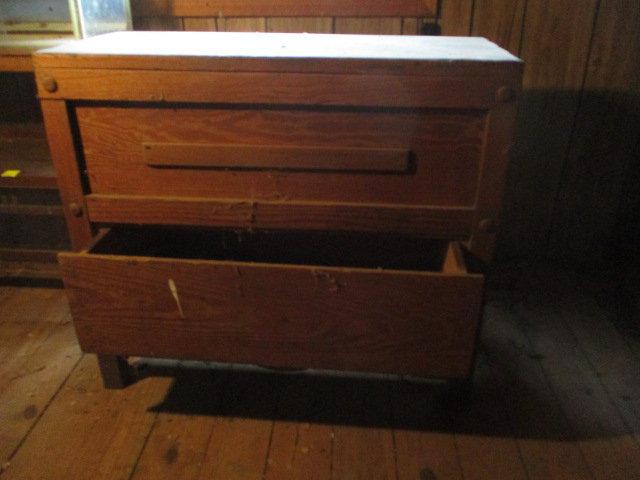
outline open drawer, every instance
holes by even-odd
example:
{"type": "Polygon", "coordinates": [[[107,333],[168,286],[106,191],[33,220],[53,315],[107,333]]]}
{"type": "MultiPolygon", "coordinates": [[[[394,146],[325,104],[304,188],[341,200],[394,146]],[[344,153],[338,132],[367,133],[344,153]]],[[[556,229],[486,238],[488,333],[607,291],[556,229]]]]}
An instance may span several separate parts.
{"type": "Polygon", "coordinates": [[[462,378],[470,374],[481,307],[483,275],[468,273],[459,243],[389,235],[322,232],[244,232],[126,228],[104,231],[89,250],[79,253],[63,253],[59,256],[79,340],[83,351],[108,355],[180,358],[256,364],[284,368],[311,368],[404,374],[442,378],[462,378]]]}

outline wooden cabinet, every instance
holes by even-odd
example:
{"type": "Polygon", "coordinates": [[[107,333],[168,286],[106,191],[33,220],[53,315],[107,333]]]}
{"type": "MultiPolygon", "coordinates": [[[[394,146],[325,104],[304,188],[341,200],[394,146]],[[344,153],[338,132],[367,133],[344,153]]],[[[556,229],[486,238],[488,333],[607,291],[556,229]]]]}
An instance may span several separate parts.
{"type": "Polygon", "coordinates": [[[500,202],[522,72],[522,62],[484,39],[286,34],[176,33],[127,32],[102,36],[36,54],[36,74],[53,160],[61,182],[64,207],[75,251],[60,257],[80,344],[85,351],[99,353],[110,387],[122,380],[125,356],[160,356],[261,364],[283,368],[318,368],[406,374],[462,380],[471,374],[477,330],[481,313],[483,276],[467,264],[490,260],[499,219],[500,202]]]}

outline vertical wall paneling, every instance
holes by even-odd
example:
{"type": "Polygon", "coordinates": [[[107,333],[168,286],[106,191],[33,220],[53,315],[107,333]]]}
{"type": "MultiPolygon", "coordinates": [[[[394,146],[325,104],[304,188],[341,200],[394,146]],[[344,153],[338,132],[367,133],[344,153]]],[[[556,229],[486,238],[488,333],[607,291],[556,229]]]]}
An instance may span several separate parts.
{"type": "Polygon", "coordinates": [[[520,49],[524,16],[525,12],[526,0],[474,0],[474,9],[472,30],[472,35],[486,37],[504,48],[517,55],[520,53],[520,49]]]}
{"type": "Polygon", "coordinates": [[[402,34],[402,19],[398,17],[374,18],[361,18],[341,17],[335,19],[335,33],[352,34],[402,34]]]}
{"type": "Polygon", "coordinates": [[[330,17],[272,17],[266,19],[266,30],[270,32],[296,32],[319,33],[333,33],[333,19],[330,17]]]}
{"type": "Polygon", "coordinates": [[[625,178],[637,176],[638,164],[634,158],[640,130],[640,2],[624,0],[602,0],[594,30],[592,46],[573,136],[559,192],[550,245],[551,254],[555,257],[566,257],[575,262],[582,262],[586,259],[605,259],[608,252],[617,252],[619,248],[613,247],[618,214],[638,206],[629,203],[633,193],[625,186],[625,178]]]}
{"type": "Polygon", "coordinates": [[[402,35],[416,35],[419,33],[418,31],[421,24],[420,19],[416,18],[408,17],[404,17],[402,20],[402,35]]]}
{"type": "Polygon", "coordinates": [[[456,36],[467,36],[471,33],[472,20],[474,9],[474,0],[441,0],[440,9],[440,23],[443,35],[456,36]]]}
{"type": "Polygon", "coordinates": [[[184,17],[183,20],[183,24],[184,30],[189,31],[217,31],[217,18],[210,18],[198,17],[188,18],[184,17]]]}
{"type": "Polygon", "coordinates": [[[207,17],[216,16],[239,17],[253,16],[258,17],[276,17],[280,16],[299,17],[319,16],[328,17],[374,17],[407,16],[424,16],[435,17],[439,0],[132,0],[132,11],[134,16],[167,16],[190,17],[207,17]]]}
{"type": "Polygon", "coordinates": [[[174,30],[183,30],[183,19],[179,17],[163,16],[152,16],[146,17],[134,17],[133,22],[133,26],[135,30],[155,31],[174,30]]]}
{"type": "Polygon", "coordinates": [[[528,2],[524,24],[521,56],[526,62],[524,81],[525,91],[521,99],[515,146],[513,150],[504,205],[503,222],[498,252],[507,257],[515,257],[545,254],[554,210],[554,203],[578,108],[592,34],[598,0],[583,0],[578,8],[573,0],[540,0],[528,2]]]}
{"type": "Polygon", "coordinates": [[[226,18],[222,17],[217,19],[218,31],[245,31],[262,32],[266,31],[266,19],[262,17],[242,17],[226,18]]]}

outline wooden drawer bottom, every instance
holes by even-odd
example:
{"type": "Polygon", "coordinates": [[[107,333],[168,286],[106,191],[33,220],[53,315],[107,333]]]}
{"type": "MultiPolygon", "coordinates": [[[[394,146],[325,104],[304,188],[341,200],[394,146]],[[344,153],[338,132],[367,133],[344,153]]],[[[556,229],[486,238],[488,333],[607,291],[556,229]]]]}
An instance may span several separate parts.
{"type": "Polygon", "coordinates": [[[265,365],[282,368],[310,368],[403,374],[442,378],[465,378],[471,369],[482,300],[483,276],[468,272],[458,243],[374,234],[287,232],[258,232],[239,234],[233,232],[128,228],[105,231],[89,250],[81,253],[64,253],[59,256],[80,345],[84,351],[112,355],[196,359],[265,365]]]}

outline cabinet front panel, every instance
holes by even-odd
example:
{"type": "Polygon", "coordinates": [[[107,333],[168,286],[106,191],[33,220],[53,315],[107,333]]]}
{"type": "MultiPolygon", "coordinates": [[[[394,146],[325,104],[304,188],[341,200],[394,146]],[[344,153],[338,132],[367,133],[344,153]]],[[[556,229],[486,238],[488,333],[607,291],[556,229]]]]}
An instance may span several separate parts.
{"type": "Polygon", "coordinates": [[[447,207],[471,207],[475,205],[483,143],[486,112],[475,111],[296,108],[256,107],[214,107],[145,108],[138,106],[91,106],[77,106],[76,111],[91,193],[108,195],[232,199],[242,201],[312,202],[447,207]]]}

